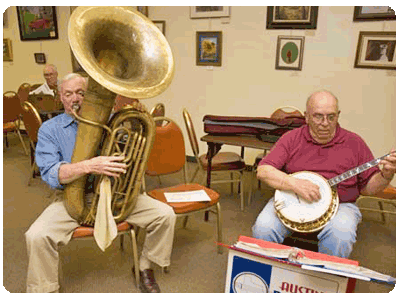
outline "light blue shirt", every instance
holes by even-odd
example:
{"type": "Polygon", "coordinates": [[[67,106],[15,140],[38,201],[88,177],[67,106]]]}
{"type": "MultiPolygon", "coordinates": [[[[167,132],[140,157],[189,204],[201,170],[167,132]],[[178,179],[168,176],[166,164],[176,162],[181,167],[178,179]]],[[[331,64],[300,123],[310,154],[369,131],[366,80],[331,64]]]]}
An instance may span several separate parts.
{"type": "Polygon", "coordinates": [[[53,188],[58,189],[63,189],[64,185],[60,184],[58,175],[61,164],[70,163],[74,148],[77,132],[77,125],[72,116],[64,113],[53,118],[43,123],[38,132],[38,141],[36,147],[35,154],[36,162],[39,168],[43,180],[53,188]]]}

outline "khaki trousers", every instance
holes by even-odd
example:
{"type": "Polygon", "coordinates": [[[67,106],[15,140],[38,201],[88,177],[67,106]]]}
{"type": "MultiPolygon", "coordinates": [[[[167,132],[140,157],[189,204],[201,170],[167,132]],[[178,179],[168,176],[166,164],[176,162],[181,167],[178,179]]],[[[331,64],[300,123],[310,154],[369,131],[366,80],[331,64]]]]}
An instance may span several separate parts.
{"type": "MultiPolygon", "coordinates": [[[[59,256],[58,252],[61,246],[66,245],[71,239],[73,232],[79,225],[68,213],[64,205],[63,201],[59,198],[47,207],[25,234],[29,259],[27,277],[27,292],[37,292],[41,293],[57,291],[59,288],[58,276],[59,256]]],[[[164,267],[169,265],[172,248],[176,215],[171,207],[146,195],[143,194],[138,196],[138,200],[132,213],[126,220],[130,224],[138,226],[146,230],[146,236],[144,241],[142,254],[150,260],[159,265],[164,267]]]]}

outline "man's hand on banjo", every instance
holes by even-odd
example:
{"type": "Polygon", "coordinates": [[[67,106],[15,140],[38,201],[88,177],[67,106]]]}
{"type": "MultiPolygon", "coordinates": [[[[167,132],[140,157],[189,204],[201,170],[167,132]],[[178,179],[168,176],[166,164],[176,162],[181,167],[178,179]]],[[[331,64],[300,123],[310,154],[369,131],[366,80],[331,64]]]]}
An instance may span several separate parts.
{"type": "Polygon", "coordinates": [[[308,180],[302,179],[292,178],[295,180],[293,186],[293,192],[294,192],[299,196],[305,200],[311,202],[315,202],[319,200],[320,200],[321,196],[320,194],[320,190],[319,186],[315,184],[308,180]]]}

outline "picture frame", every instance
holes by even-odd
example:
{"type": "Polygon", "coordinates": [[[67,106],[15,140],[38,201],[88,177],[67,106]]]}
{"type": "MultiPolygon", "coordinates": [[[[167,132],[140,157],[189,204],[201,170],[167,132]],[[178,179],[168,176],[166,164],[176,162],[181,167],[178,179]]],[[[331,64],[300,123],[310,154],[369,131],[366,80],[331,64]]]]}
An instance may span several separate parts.
{"type": "Polygon", "coordinates": [[[149,15],[149,11],[148,6],[137,6],[137,10],[145,16],[148,17],[149,15]]]}
{"type": "Polygon", "coordinates": [[[156,27],[160,29],[160,30],[164,35],[165,37],[166,26],[166,22],[163,20],[153,20],[153,22],[156,26],[156,27]]]}
{"type": "Polygon", "coordinates": [[[8,38],[3,38],[3,61],[13,61],[13,57],[12,46],[11,40],[8,38]]]}
{"type": "Polygon", "coordinates": [[[222,31],[203,31],[201,32],[196,32],[196,65],[203,66],[222,66],[222,31]]]}
{"type": "Polygon", "coordinates": [[[396,32],[393,31],[389,32],[383,32],[361,31],[359,34],[354,67],[357,68],[384,69],[396,70],[396,32]]]}
{"type": "Polygon", "coordinates": [[[35,61],[38,64],[46,64],[46,57],[44,53],[34,53],[35,61]]]}
{"type": "Polygon", "coordinates": [[[392,20],[396,20],[396,17],[395,12],[391,7],[387,6],[355,6],[354,8],[354,12],[353,21],[373,21],[392,20]]]}
{"type": "Polygon", "coordinates": [[[304,51],[305,37],[303,36],[278,36],[277,41],[276,63],[275,68],[279,70],[295,70],[299,71],[302,70],[303,58],[304,51]]]}
{"type": "Polygon", "coordinates": [[[318,10],[318,6],[267,6],[267,14],[266,29],[317,29],[318,10]]]}
{"type": "Polygon", "coordinates": [[[47,40],[54,39],[58,39],[58,29],[56,11],[56,6],[16,6],[17,12],[19,29],[21,41],[47,40]]]}
{"type": "Polygon", "coordinates": [[[191,6],[190,9],[190,17],[191,19],[204,18],[214,18],[229,17],[230,15],[230,6],[191,6]]]}

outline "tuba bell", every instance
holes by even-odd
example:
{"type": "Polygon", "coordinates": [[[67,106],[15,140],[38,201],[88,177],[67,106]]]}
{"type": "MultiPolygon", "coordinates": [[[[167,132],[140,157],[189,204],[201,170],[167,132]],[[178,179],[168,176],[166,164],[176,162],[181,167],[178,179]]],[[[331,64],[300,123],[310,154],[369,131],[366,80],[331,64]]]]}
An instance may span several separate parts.
{"type": "MultiPolygon", "coordinates": [[[[116,223],[123,221],[130,213],[135,205],[135,201],[139,192],[142,178],[155,135],[155,125],[152,117],[146,112],[140,112],[128,107],[115,114],[108,123],[117,94],[131,98],[143,99],[155,97],[164,91],[171,83],[174,70],[172,51],[162,32],[148,19],[140,13],[128,7],[77,7],[71,15],[68,26],[68,35],[70,46],[77,60],[89,76],[88,87],[79,114],[74,111],[74,116],[79,122],[77,135],[71,163],[75,163],[95,156],[100,144],[102,149],[101,155],[123,155],[128,166],[127,172],[116,179],[112,179],[111,191],[113,216],[116,223]]],[[[69,214],[82,225],[93,226],[100,192],[99,184],[96,186],[94,196],[89,201],[85,195],[86,175],[67,185],[64,192],[64,203],[69,214]]],[[[101,182],[103,175],[96,177],[96,183],[101,182]]]]}

